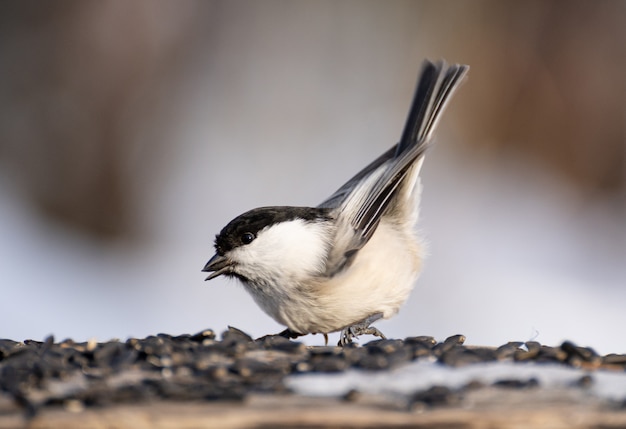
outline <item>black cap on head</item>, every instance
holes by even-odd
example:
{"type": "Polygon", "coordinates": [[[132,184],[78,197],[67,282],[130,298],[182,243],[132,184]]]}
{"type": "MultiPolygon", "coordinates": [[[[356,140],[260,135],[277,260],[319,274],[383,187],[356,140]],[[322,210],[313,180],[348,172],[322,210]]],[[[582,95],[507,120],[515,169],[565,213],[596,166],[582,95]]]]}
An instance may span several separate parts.
{"type": "Polygon", "coordinates": [[[215,246],[217,253],[221,255],[239,246],[247,244],[254,240],[259,232],[265,228],[278,223],[299,219],[310,222],[329,219],[331,218],[329,209],[322,208],[281,206],[274,207],[263,207],[254,209],[242,214],[234,219],[225,226],[215,238],[215,246]]]}

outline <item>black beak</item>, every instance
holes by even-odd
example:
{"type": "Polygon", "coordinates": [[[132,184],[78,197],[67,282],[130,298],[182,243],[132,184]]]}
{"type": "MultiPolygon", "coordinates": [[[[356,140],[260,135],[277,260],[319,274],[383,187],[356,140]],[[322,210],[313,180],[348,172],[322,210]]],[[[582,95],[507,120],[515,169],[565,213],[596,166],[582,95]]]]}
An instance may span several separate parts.
{"type": "Polygon", "coordinates": [[[204,280],[210,280],[223,274],[225,274],[231,271],[232,262],[224,256],[220,255],[216,253],[207,263],[202,270],[204,272],[213,272],[204,280]]]}

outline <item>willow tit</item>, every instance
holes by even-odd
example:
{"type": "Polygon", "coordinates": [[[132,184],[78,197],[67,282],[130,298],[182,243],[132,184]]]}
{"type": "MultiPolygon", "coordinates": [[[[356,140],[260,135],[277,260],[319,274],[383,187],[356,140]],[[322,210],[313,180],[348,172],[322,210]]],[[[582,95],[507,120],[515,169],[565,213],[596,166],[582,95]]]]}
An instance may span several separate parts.
{"type": "Polygon", "coordinates": [[[206,281],[222,275],[239,279],[260,307],[277,322],[288,328],[278,335],[292,338],[312,333],[326,334],[341,330],[339,345],[346,345],[362,333],[386,338],[377,328],[370,326],[376,319],[393,317],[407,298],[420,272],[424,253],[422,244],[414,229],[418,216],[421,187],[418,175],[433,133],[442,112],[469,69],[466,65],[447,66],[442,62],[424,61],[410,111],[400,141],[358,173],[317,207],[298,207],[284,206],[255,208],[237,217],[227,224],[215,238],[215,253],[202,270],[210,273],[206,281]]]}

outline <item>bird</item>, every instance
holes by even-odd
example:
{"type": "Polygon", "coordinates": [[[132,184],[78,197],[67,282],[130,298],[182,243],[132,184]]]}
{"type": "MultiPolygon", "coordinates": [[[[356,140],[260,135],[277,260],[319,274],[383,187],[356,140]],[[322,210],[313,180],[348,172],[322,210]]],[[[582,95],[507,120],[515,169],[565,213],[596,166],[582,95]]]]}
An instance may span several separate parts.
{"type": "Polygon", "coordinates": [[[362,335],[372,335],[385,340],[385,335],[371,324],[395,315],[408,298],[421,271],[424,257],[424,242],[414,229],[418,220],[421,189],[420,172],[426,151],[433,145],[433,133],[445,108],[467,74],[470,66],[425,60],[422,65],[410,109],[399,141],[355,175],[316,207],[292,206],[271,206],[255,208],[235,217],[214,238],[215,253],[201,270],[210,273],[206,280],[222,276],[238,279],[263,311],[286,329],[277,335],[291,339],[310,334],[323,334],[327,344],[329,333],[340,332],[339,346],[346,346],[362,335]]]}

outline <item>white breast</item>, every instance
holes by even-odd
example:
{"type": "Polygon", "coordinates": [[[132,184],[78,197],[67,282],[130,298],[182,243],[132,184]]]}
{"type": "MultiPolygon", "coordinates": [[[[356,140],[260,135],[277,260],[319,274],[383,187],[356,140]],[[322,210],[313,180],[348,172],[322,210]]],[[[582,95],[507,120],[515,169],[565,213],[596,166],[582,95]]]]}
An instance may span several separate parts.
{"type": "Polygon", "coordinates": [[[294,331],[301,333],[324,333],[333,332],[358,322],[376,313],[382,313],[384,318],[388,318],[396,314],[409,295],[419,274],[422,260],[422,246],[413,232],[383,220],[367,245],[362,248],[349,268],[334,277],[308,285],[306,292],[301,288],[296,294],[307,299],[291,300],[279,311],[281,321],[294,331]]]}

